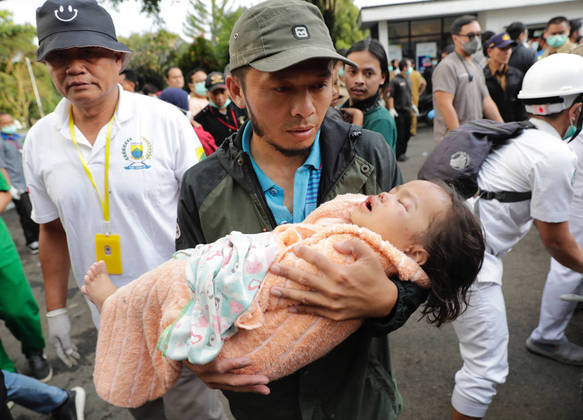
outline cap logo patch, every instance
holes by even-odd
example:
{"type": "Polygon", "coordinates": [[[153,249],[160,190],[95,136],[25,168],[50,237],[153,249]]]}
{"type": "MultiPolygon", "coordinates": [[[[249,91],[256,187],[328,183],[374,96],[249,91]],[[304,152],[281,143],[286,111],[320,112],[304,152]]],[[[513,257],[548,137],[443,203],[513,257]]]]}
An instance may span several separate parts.
{"type": "Polygon", "coordinates": [[[60,21],[65,22],[69,22],[73,20],[77,17],[78,13],[78,9],[73,9],[71,5],[67,5],[67,12],[65,12],[65,9],[63,5],[60,5],[58,9],[54,10],[55,17],[60,21]]]}
{"type": "Polygon", "coordinates": [[[299,40],[308,39],[310,38],[310,35],[307,26],[303,25],[296,25],[292,27],[292,33],[295,38],[299,40]]]}
{"type": "Polygon", "coordinates": [[[222,74],[213,74],[211,77],[211,84],[214,84],[225,83],[223,78],[222,74]]]}

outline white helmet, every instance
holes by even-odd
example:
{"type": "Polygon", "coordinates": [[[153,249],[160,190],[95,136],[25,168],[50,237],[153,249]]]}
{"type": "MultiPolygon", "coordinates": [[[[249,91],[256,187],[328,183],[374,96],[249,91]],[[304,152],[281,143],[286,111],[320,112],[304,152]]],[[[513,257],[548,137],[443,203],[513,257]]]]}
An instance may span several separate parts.
{"type": "Polygon", "coordinates": [[[571,106],[576,98],[583,93],[583,57],[573,54],[556,53],[540,60],[530,67],[523,80],[522,88],[517,97],[525,104],[527,112],[537,115],[547,115],[557,113],[571,106]]]}

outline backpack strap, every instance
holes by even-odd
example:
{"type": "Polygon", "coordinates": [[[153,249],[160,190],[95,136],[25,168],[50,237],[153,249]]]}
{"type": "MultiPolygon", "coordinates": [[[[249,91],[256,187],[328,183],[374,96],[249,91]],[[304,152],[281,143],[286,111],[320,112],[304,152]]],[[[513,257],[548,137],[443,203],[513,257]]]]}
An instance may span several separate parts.
{"type": "Polygon", "coordinates": [[[477,195],[480,199],[491,200],[495,200],[506,203],[515,202],[525,201],[531,199],[533,193],[529,192],[518,192],[508,191],[494,192],[479,190],[477,195]]]}

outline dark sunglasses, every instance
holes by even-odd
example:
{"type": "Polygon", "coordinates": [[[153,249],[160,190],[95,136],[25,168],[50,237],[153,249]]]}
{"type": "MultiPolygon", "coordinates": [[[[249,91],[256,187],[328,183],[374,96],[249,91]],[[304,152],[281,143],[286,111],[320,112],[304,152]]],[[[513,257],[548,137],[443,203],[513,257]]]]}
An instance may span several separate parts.
{"type": "Polygon", "coordinates": [[[470,32],[471,33],[463,34],[459,33],[456,35],[461,36],[467,37],[470,39],[468,40],[472,40],[476,37],[481,37],[481,33],[480,32],[476,33],[470,32]]]}

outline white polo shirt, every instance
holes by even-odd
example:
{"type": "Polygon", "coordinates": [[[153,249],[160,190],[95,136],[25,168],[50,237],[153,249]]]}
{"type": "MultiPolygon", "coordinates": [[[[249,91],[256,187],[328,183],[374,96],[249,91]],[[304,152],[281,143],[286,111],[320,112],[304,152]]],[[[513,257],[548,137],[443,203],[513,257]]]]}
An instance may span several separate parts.
{"type": "Polygon", "coordinates": [[[549,223],[565,222],[569,219],[570,207],[574,192],[574,186],[577,158],[568,145],[551,125],[540,119],[534,118],[530,120],[538,129],[526,129],[523,134],[513,140],[507,145],[490,153],[479,170],[478,184],[481,189],[494,192],[499,191],[532,192],[532,198],[521,202],[503,203],[496,200],[479,200],[479,212],[486,238],[486,258],[478,280],[500,283],[502,278],[501,261],[491,265],[499,265],[497,269],[485,270],[489,265],[489,258],[503,256],[528,232],[534,219],[549,223]],[[485,278],[485,271],[491,271],[485,278]]]}
{"type": "MultiPolygon", "coordinates": [[[[119,85],[120,97],[112,129],[109,176],[111,233],[121,235],[123,274],[111,276],[118,288],[170,258],[175,249],[176,216],[180,182],[185,171],[197,162],[202,152],[202,147],[189,121],[177,108],[158,99],[124,91],[119,85]]],[[[60,219],[66,233],[73,273],[79,286],[83,285],[83,278],[88,268],[96,260],[95,235],[104,232],[104,218],[100,201],[82,165],[71,137],[68,125],[70,102],[64,97],[53,112],[35,124],[28,132],[24,147],[24,167],[33,208],[32,219],[40,224],[60,219]]],[[[107,123],[100,131],[93,146],[75,126],[76,140],[99,190],[103,195],[105,151],[107,123]]],[[[96,324],[98,319],[94,306],[90,305],[96,324]]]]}

